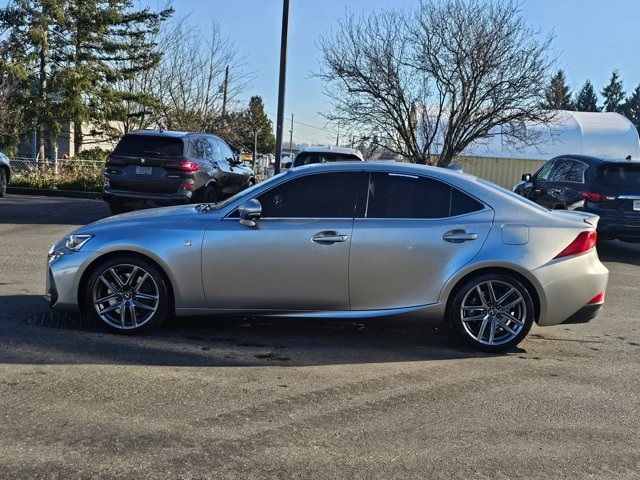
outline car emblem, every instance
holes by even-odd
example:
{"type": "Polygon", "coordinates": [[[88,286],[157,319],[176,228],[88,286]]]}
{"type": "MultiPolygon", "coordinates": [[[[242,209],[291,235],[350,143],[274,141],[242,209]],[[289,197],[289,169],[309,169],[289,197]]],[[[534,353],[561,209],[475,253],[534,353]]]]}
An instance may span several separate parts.
{"type": "Polygon", "coordinates": [[[144,164],[146,161],[144,158],[141,158],[140,161],[140,163],[144,164]]]}

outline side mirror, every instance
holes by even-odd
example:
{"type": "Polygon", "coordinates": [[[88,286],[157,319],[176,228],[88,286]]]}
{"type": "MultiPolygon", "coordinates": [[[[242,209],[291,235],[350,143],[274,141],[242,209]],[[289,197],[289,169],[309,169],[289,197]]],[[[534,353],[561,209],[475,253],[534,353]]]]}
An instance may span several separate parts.
{"type": "Polygon", "coordinates": [[[256,199],[251,199],[244,203],[238,208],[238,212],[240,217],[240,224],[249,227],[255,227],[256,223],[254,222],[261,217],[262,207],[260,202],[256,199]]]}
{"type": "Polygon", "coordinates": [[[527,182],[527,183],[531,182],[532,176],[530,173],[524,173],[521,178],[523,182],[527,182]]]}

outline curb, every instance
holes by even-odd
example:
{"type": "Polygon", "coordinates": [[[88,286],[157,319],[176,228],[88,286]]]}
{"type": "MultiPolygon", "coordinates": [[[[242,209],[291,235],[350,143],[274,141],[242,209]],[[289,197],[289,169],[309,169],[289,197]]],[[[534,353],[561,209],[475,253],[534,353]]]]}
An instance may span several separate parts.
{"type": "Polygon", "coordinates": [[[7,187],[7,193],[12,194],[59,197],[95,199],[102,199],[103,194],[99,192],[88,192],[80,191],[60,190],[44,189],[21,187],[7,187]]]}

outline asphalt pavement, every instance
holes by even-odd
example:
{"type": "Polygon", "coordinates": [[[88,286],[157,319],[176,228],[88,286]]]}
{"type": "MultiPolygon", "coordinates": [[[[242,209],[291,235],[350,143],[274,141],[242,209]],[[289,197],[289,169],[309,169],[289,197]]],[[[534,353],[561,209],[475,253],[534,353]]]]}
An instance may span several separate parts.
{"type": "Polygon", "coordinates": [[[640,478],[640,246],[609,242],[599,245],[599,254],[611,272],[606,304],[600,316],[589,324],[534,328],[520,347],[504,355],[478,354],[462,347],[437,328],[401,325],[391,320],[369,327],[351,323],[217,318],[175,320],[152,334],[131,337],[110,334],[78,317],[51,312],[42,300],[47,249],[58,238],[78,225],[109,215],[104,203],[92,200],[10,195],[0,201],[0,478],[82,479],[105,478],[263,479],[268,478],[420,478],[437,479],[640,478]]]}

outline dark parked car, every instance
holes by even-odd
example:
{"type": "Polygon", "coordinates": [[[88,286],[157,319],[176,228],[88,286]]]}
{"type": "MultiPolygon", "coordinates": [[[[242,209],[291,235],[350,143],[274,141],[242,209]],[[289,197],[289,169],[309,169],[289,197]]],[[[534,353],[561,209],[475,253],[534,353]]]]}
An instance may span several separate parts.
{"type": "Polygon", "coordinates": [[[10,163],[8,157],[0,152],[0,198],[5,196],[7,186],[9,182],[11,176],[10,163]]]}
{"type": "Polygon", "coordinates": [[[117,214],[139,207],[204,202],[216,202],[232,195],[255,183],[254,175],[251,169],[244,166],[236,157],[228,145],[220,138],[210,134],[147,130],[139,130],[125,134],[106,161],[104,198],[109,204],[112,213],[117,214]]]}
{"type": "Polygon", "coordinates": [[[629,160],[608,160],[592,157],[573,155],[565,155],[553,159],[544,164],[534,175],[525,174],[521,177],[523,181],[514,188],[515,192],[549,209],[565,209],[589,212],[600,216],[598,231],[601,239],[618,239],[630,242],[640,242],[640,162],[629,160]]]}

